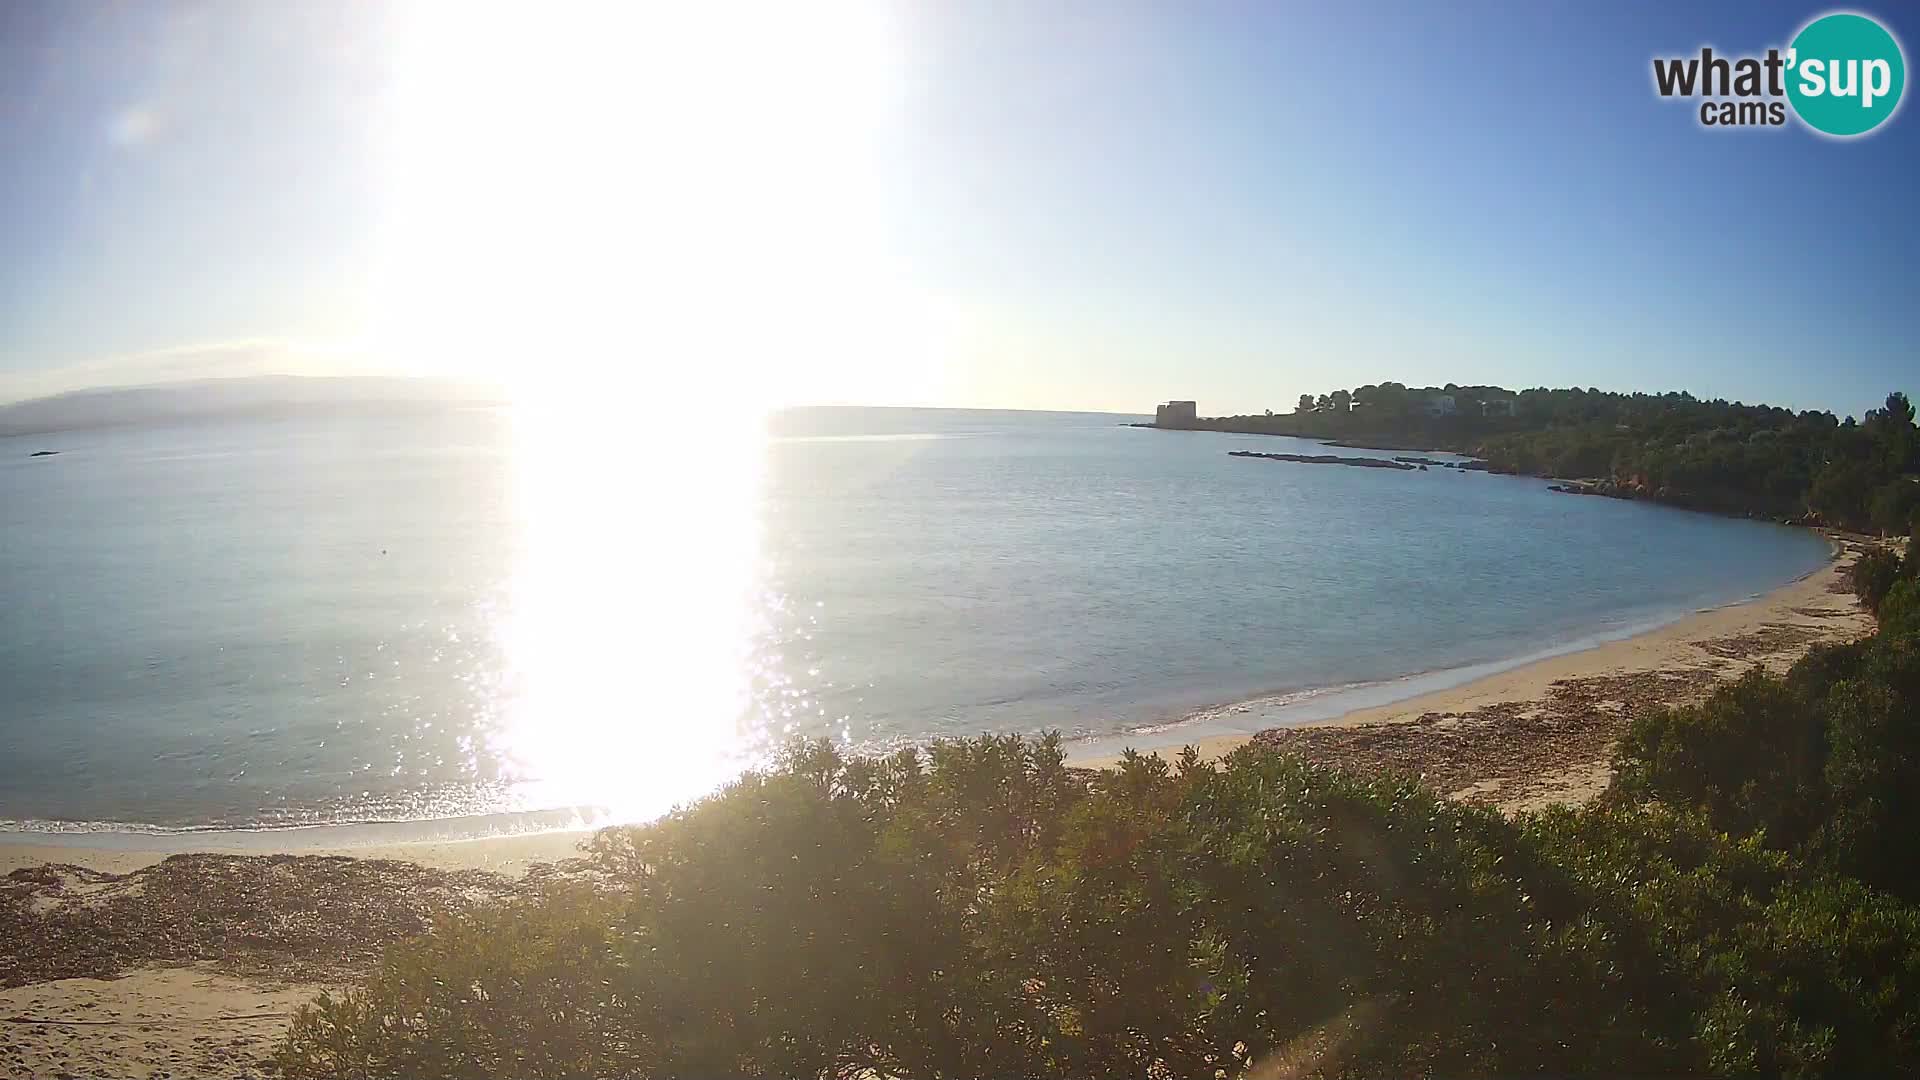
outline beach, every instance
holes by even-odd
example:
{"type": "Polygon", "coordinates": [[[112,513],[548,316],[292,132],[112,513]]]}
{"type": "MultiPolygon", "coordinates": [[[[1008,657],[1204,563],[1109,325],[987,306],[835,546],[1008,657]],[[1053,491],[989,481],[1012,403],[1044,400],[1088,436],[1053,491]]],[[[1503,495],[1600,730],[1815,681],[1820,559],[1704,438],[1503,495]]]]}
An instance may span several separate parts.
{"type": "MultiPolygon", "coordinates": [[[[1844,570],[1862,547],[1857,540],[1834,536],[1834,557],[1816,571],[1749,601],[1695,613],[1631,637],[1529,662],[1454,686],[1293,726],[1274,726],[1288,704],[1256,700],[1215,709],[1206,727],[1234,726],[1243,730],[1178,741],[1178,729],[1154,735],[1195,747],[1205,757],[1217,757],[1252,742],[1295,750],[1315,760],[1364,772],[1389,770],[1414,774],[1446,795],[1518,812],[1557,803],[1577,805],[1605,790],[1610,749],[1632,716],[1651,707],[1692,702],[1757,665],[1782,671],[1816,645],[1854,640],[1873,631],[1873,621],[1845,585],[1844,570]]],[[[1085,767],[1111,767],[1117,754],[1076,759],[1085,767]]]]}
{"type": "MultiPolygon", "coordinates": [[[[298,1003],[365,973],[386,941],[422,929],[440,914],[512,896],[576,854],[585,831],[560,831],[478,839],[342,845],[336,832],[289,831],[280,855],[265,855],[257,833],[244,844],[208,832],[118,847],[112,837],[14,837],[0,843],[0,923],[10,951],[0,961],[0,1075],[254,1076],[298,1003]],[[207,914],[224,897],[245,897],[246,905],[207,914]]],[[[1257,741],[1355,770],[1412,773],[1446,795],[1511,811],[1583,802],[1606,788],[1610,748],[1632,716],[1648,708],[1694,700],[1756,665],[1779,670],[1817,644],[1850,640],[1871,632],[1872,622],[1845,587],[1842,571],[1859,544],[1836,537],[1834,559],[1814,572],[1745,603],[1699,612],[1638,635],[1535,661],[1446,688],[1296,726],[1275,727],[1282,704],[1259,699],[1214,710],[1212,729],[1231,723],[1242,730],[1187,739],[1208,757],[1257,741]]],[[[1158,732],[1159,752],[1178,752],[1181,728],[1158,732]]],[[[1075,765],[1100,768],[1114,759],[1076,757],[1075,765]]]]}

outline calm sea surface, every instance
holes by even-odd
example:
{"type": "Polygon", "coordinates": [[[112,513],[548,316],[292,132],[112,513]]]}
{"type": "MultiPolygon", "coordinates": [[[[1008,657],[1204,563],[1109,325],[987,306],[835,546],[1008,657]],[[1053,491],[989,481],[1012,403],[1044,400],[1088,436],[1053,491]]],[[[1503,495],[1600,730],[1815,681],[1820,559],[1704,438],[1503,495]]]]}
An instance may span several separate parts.
{"type": "Polygon", "coordinates": [[[254,826],[411,819],[565,809],[598,819],[643,817],[706,790],[792,735],[825,735],[866,748],[985,731],[1111,735],[1240,698],[1370,683],[1507,659],[1753,595],[1817,567],[1827,546],[1809,532],[1546,491],[1543,481],[1438,470],[1407,473],[1232,459],[1227,450],[1352,453],[1286,439],[1128,429],[1113,415],[864,409],[801,410],[734,431],[683,431],[633,450],[617,428],[589,437],[501,410],[407,407],[0,438],[0,821],[13,828],[254,826]]]}

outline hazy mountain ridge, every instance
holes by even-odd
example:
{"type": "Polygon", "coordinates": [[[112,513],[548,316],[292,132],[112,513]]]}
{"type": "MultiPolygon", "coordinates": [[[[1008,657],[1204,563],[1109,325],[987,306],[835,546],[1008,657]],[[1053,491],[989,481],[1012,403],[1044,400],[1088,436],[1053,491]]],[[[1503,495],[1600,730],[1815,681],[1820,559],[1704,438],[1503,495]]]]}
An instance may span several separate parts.
{"type": "Polygon", "coordinates": [[[276,413],[317,408],[350,406],[491,405],[504,400],[497,390],[463,380],[382,376],[256,376],[137,386],[85,389],[0,406],[0,437],[189,420],[202,417],[276,413]]]}

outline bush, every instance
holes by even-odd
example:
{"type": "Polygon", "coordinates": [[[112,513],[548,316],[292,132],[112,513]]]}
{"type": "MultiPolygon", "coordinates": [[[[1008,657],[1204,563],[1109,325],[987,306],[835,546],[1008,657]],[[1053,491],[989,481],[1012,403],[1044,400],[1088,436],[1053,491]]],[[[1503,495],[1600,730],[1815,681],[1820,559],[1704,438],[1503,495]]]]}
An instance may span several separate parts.
{"type": "Polygon", "coordinates": [[[1848,580],[1853,591],[1867,609],[1877,613],[1882,602],[1894,585],[1906,575],[1902,558],[1889,550],[1876,547],[1865,551],[1848,569],[1848,580]]]}
{"type": "Polygon", "coordinates": [[[1920,613],[1920,583],[1903,581],[1885,598],[1880,633],[1862,643],[1813,650],[1782,678],[1756,671],[1716,691],[1699,705],[1657,711],[1634,719],[1616,751],[1614,802],[1650,800],[1699,812],[1712,828],[1736,835],[1752,835],[1815,864],[1913,900],[1920,900],[1920,866],[1909,857],[1911,831],[1920,818],[1920,671],[1920,627],[1906,624],[1920,613]]]}
{"type": "MultiPolygon", "coordinates": [[[[1836,868],[1909,898],[1920,898],[1920,868],[1911,857],[1912,829],[1920,817],[1920,716],[1920,637],[1890,636],[1884,627],[1865,656],[1860,672],[1833,687],[1824,704],[1833,749],[1825,773],[1833,810],[1813,853],[1836,868]]],[[[1888,611],[1919,597],[1909,581],[1888,598],[1888,611]]]]}
{"type": "Polygon", "coordinates": [[[1920,633],[1920,580],[1910,577],[1895,584],[1882,600],[1878,612],[1881,635],[1888,638],[1908,637],[1920,633]]]}
{"type": "Polygon", "coordinates": [[[776,768],[647,828],[607,831],[594,841],[588,884],[559,885],[534,901],[450,922],[394,952],[366,986],[302,1010],[277,1061],[286,1076],[898,1076],[1494,1075],[1551,1072],[1835,1075],[1911,1062],[1912,977],[1920,934],[1910,909],[1866,890],[1809,874],[1786,855],[1716,833],[1700,819],[1667,811],[1557,814],[1518,823],[1441,800],[1405,779],[1355,779],[1268,751],[1242,750],[1218,765],[1129,756],[1116,772],[1089,777],[1065,769],[1057,742],[987,738],[879,760],[846,759],[823,745],[794,751],[776,768]]]}
{"type": "Polygon", "coordinates": [[[1920,910],[1843,877],[1806,872],[1794,858],[1762,845],[1757,836],[1737,841],[1712,831],[1698,817],[1665,809],[1631,807],[1580,813],[1554,809],[1528,822],[1528,832],[1548,858],[1574,875],[1602,912],[1617,904],[1610,919],[1646,935],[1645,955],[1630,974],[1639,997],[1667,1001],[1691,1020],[1693,1041],[1707,1059],[1701,1071],[1719,1075],[1824,1076],[1895,1075],[1912,1072],[1920,1048],[1920,910]]]}
{"type": "Polygon", "coordinates": [[[1844,527],[1862,527],[1870,521],[1871,513],[1870,506],[1879,472],[1865,462],[1836,460],[1829,463],[1815,475],[1807,495],[1808,505],[1829,524],[1844,527]]]}
{"type": "Polygon", "coordinates": [[[1811,837],[1826,815],[1824,770],[1827,755],[1825,723],[1813,701],[1823,692],[1818,665],[1845,663],[1845,654],[1824,653],[1796,678],[1782,679],[1756,669],[1734,683],[1719,687],[1698,705],[1656,710],[1633,719],[1615,753],[1617,797],[1651,799],[1701,810],[1712,827],[1738,836],[1761,831],[1774,843],[1793,849],[1811,837]]]}
{"type": "Polygon", "coordinates": [[[1883,533],[1898,537],[1909,529],[1916,513],[1920,511],[1920,484],[1903,476],[1894,476],[1876,493],[1871,506],[1871,518],[1873,525],[1883,533]]]}
{"type": "Polygon", "coordinates": [[[614,936],[620,923],[615,907],[587,889],[554,889],[537,903],[519,902],[441,921],[429,935],[394,947],[370,983],[339,996],[325,995],[297,1012],[275,1064],[289,1077],[367,1078],[412,1077],[617,1076],[643,1074],[651,1063],[630,1038],[648,1022],[634,1013],[640,1004],[614,991],[614,936]]]}
{"type": "Polygon", "coordinates": [[[1869,661],[1876,646],[1876,638],[1870,637],[1861,641],[1816,645],[1791,666],[1785,678],[1792,690],[1808,702],[1819,702],[1834,685],[1859,674],[1869,661]]]}

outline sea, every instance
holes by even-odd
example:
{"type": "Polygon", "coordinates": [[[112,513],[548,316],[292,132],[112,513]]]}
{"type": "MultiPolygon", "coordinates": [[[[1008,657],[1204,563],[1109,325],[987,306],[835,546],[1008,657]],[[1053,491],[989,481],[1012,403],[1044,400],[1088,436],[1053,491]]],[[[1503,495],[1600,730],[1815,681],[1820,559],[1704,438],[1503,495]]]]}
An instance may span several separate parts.
{"type": "Polygon", "coordinates": [[[1296,722],[1638,630],[1764,592],[1821,566],[1828,544],[1807,530],[1548,491],[1545,481],[1441,468],[1407,472],[1233,458],[1229,450],[1391,456],[1284,438],[1136,428],[1134,415],[831,407],[656,425],[644,414],[579,418],[508,406],[410,402],[177,418],[0,438],[0,828],[17,833],[153,834],[427,822],[459,835],[648,819],[698,798],[806,738],[869,753],[981,733],[1060,733],[1072,748],[1166,747],[1219,722],[1220,706],[1260,698],[1269,722],[1296,722]]]}

